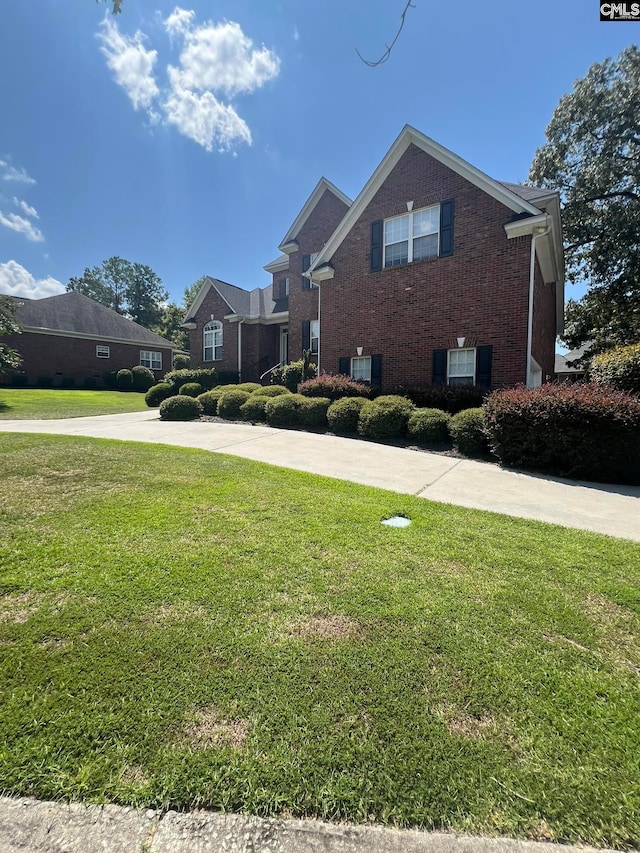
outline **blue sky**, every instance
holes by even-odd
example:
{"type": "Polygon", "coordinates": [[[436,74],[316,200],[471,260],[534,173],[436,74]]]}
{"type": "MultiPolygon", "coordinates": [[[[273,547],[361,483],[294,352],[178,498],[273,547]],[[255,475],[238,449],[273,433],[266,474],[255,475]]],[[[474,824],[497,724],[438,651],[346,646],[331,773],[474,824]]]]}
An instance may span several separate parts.
{"type": "Polygon", "coordinates": [[[397,29],[405,0],[182,0],[124,0],[123,13],[115,18],[93,0],[2,0],[0,55],[0,292],[37,298],[62,291],[68,279],[114,255],[152,266],[176,302],[185,288],[205,273],[249,289],[269,283],[262,266],[278,254],[277,245],[322,174],[354,198],[406,122],[410,123],[496,179],[523,182],[557,101],[594,62],[617,54],[640,36],[640,24],[600,22],[598,0],[457,1],[416,0],[389,61],[373,70],[359,61],[356,48],[367,58],[377,58],[397,29]]]}

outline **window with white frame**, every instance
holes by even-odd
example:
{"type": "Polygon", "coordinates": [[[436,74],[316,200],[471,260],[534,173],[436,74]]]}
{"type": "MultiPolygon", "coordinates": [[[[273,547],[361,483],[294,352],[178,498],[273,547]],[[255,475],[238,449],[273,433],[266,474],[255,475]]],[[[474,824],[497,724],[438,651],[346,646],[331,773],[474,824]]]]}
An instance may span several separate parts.
{"type": "Polygon", "coordinates": [[[319,320],[314,320],[310,322],[310,350],[312,354],[317,354],[319,345],[319,320]]]}
{"type": "Polygon", "coordinates": [[[385,220],[384,225],[384,266],[389,267],[438,256],[440,217],[440,205],[409,212],[404,215],[385,220]]]}
{"type": "Polygon", "coordinates": [[[96,358],[110,358],[110,347],[106,345],[96,345],[96,358]]]}
{"type": "Polygon", "coordinates": [[[289,295],[289,277],[279,279],[278,283],[277,298],[283,298],[289,295]]]}
{"type": "Polygon", "coordinates": [[[152,370],[162,370],[162,352],[148,351],[140,350],[140,365],[148,368],[152,370]]]}
{"type": "Polygon", "coordinates": [[[448,351],[447,376],[447,383],[450,385],[475,385],[476,357],[476,352],[475,348],[469,348],[467,349],[454,349],[448,351]]]}
{"type": "Polygon", "coordinates": [[[222,357],[223,331],[222,323],[219,321],[211,321],[204,326],[203,339],[203,361],[211,361],[220,360],[222,357]]]}
{"type": "Polygon", "coordinates": [[[351,360],[351,378],[354,380],[370,382],[371,380],[371,359],[370,355],[365,357],[353,357],[351,360]]]}

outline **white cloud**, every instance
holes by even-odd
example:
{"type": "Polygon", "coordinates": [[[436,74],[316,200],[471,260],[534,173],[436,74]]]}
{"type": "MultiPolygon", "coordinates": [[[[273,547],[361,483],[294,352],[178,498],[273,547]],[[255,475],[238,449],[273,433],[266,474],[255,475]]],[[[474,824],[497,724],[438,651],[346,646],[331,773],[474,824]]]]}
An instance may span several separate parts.
{"type": "Polygon", "coordinates": [[[5,263],[0,263],[0,293],[25,298],[38,299],[66,292],[63,284],[50,276],[44,279],[37,279],[23,267],[13,259],[5,263]]]}
{"type": "Polygon", "coordinates": [[[17,169],[4,160],[0,160],[0,179],[7,181],[12,181],[31,185],[36,184],[36,180],[29,176],[24,168],[17,169]]]}
{"type": "Polygon", "coordinates": [[[144,45],[145,36],[138,30],[133,37],[124,36],[119,30],[116,24],[108,17],[102,23],[102,31],[97,34],[102,43],[101,51],[105,55],[108,66],[113,73],[116,81],[126,92],[136,110],[150,108],[159,91],[153,74],[153,70],[157,59],[157,51],[146,49],[144,45]]]}
{"type": "Polygon", "coordinates": [[[300,38],[300,34],[298,28],[294,24],[293,37],[294,41],[298,42],[300,38]]]}
{"type": "Polygon", "coordinates": [[[216,23],[209,21],[196,26],[194,11],[177,7],[162,23],[171,38],[181,38],[183,42],[178,64],[166,66],[168,84],[161,93],[153,73],[159,53],[145,48],[144,35],[138,31],[133,38],[122,35],[111,18],[104,19],[99,37],[103,44],[101,49],[116,80],[126,91],[136,109],[144,108],[153,123],[163,119],[207,150],[230,151],[237,143],[251,144],[251,131],[230,100],[234,95],[253,92],[278,75],[280,67],[279,57],[264,46],[256,50],[237,22],[216,23]]]}
{"type": "Polygon", "coordinates": [[[39,215],[36,209],[24,201],[19,199],[14,196],[13,199],[14,204],[21,209],[24,214],[32,218],[39,219],[39,215]]]}
{"type": "Polygon", "coordinates": [[[14,213],[4,213],[0,210],[0,224],[16,232],[24,234],[28,239],[34,242],[42,242],[44,239],[42,232],[32,224],[29,220],[14,213]]]}

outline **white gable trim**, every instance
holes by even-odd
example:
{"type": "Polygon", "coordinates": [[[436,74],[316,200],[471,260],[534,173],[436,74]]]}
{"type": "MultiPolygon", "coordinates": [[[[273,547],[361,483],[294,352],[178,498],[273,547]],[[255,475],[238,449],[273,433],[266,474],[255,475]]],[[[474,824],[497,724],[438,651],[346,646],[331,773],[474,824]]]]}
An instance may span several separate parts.
{"type": "MultiPolygon", "coordinates": [[[[210,289],[214,289],[221,297],[231,310],[234,313],[236,309],[232,306],[216,286],[215,281],[207,275],[195,299],[192,304],[188,309],[185,314],[187,318],[195,315],[201,306],[209,290],[210,289]]],[[[188,328],[190,324],[186,323],[180,325],[188,328]]]]}
{"type": "Polygon", "coordinates": [[[350,208],[352,201],[333,184],[323,177],[322,177],[308,198],[303,207],[280,244],[279,250],[287,254],[297,250],[297,243],[294,249],[287,251],[288,245],[294,243],[298,233],[309,217],[324,193],[327,189],[350,208]]]}
{"type": "Polygon", "coordinates": [[[415,145],[510,209],[516,214],[525,213],[538,216],[540,210],[450,151],[410,126],[406,125],[370,178],[318,256],[310,271],[324,263],[329,262],[351,229],[411,144],[415,145]]]}

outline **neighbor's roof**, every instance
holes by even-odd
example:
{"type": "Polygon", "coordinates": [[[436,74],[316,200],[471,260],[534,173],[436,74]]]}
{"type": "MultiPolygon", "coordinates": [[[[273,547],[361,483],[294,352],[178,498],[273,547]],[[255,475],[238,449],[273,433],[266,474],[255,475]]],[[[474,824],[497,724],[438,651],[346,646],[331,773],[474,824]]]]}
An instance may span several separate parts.
{"type": "Polygon", "coordinates": [[[555,373],[580,374],[584,373],[586,369],[584,366],[580,367],[575,364],[576,361],[584,357],[590,348],[592,342],[586,342],[579,347],[564,354],[556,354],[554,367],[555,373]]]}
{"type": "Polygon", "coordinates": [[[75,333],[79,336],[107,340],[176,348],[174,344],[81,293],[71,291],[58,295],[36,300],[28,299],[15,299],[19,304],[17,318],[24,330],[31,331],[75,333]]]}

